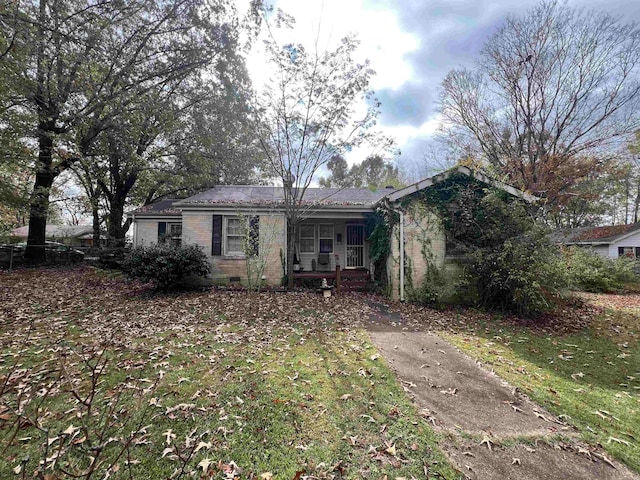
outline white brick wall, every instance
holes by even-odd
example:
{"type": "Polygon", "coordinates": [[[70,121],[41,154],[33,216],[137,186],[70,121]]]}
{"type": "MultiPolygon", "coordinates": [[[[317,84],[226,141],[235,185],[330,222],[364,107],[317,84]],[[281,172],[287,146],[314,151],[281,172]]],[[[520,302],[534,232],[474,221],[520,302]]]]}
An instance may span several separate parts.
{"type": "Polygon", "coordinates": [[[136,219],[135,235],[134,242],[135,246],[150,245],[148,244],[157,243],[157,230],[158,220],[142,220],[136,219]]]}
{"type": "Polygon", "coordinates": [[[182,234],[182,243],[185,245],[195,244],[201,246],[206,254],[211,256],[212,240],[212,223],[213,213],[199,213],[183,212],[182,219],[183,219],[182,234]]]}

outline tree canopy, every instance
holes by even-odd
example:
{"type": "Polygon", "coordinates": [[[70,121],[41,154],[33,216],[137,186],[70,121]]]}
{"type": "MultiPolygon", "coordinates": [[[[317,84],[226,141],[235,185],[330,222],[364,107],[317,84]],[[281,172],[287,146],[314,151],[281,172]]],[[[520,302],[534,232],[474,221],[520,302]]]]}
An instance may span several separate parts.
{"type": "Polygon", "coordinates": [[[320,177],[319,182],[320,186],[343,188],[354,187],[358,188],[365,187],[372,189],[376,189],[391,186],[398,188],[403,184],[400,179],[399,168],[379,155],[373,155],[368,157],[359,164],[355,164],[349,167],[345,159],[340,156],[335,156],[328,161],[326,166],[330,173],[328,177],[320,177]]]}
{"type": "Polygon", "coordinates": [[[99,193],[106,195],[108,208],[112,207],[101,175],[108,172],[112,181],[117,168],[103,168],[95,165],[116,154],[127,163],[128,177],[123,186],[150,168],[142,163],[153,157],[157,162],[159,155],[142,155],[174,141],[165,127],[177,125],[183,118],[176,119],[175,113],[187,110],[195,87],[205,82],[221,86],[223,76],[237,72],[236,65],[242,64],[240,34],[243,27],[234,3],[229,0],[173,0],[169,1],[139,0],[124,2],[71,0],[63,2],[35,1],[4,3],[0,6],[0,77],[10,90],[0,98],[3,120],[11,115],[24,117],[24,122],[8,122],[17,132],[13,137],[32,150],[33,189],[30,198],[28,256],[37,261],[43,253],[33,247],[43,244],[51,188],[61,173],[79,162],[84,162],[83,172],[97,175],[91,183],[95,186],[103,182],[99,193]]]}

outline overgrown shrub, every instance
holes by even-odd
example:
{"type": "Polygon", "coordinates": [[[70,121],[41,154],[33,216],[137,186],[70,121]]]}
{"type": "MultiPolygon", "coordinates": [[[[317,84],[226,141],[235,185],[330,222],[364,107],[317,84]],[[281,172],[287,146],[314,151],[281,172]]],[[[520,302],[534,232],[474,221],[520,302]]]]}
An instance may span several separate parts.
{"type": "Polygon", "coordinates": [[[564,258],[571,288],[591,292],[612,292],[620,290],[627,284],[640,280],[634,269],[636,262],[632,259],[622,257],[614,259],[604,257],[591,250],[584,248],[575,247],[566,250],[564,258]]]}
{"type": "Polygon", "coordinates": [[[535,228],[524,234],[507,240],[500,245],[493,248],[479,249],[472,254],[471,268],[476,280],[480,300],[483,306],[511,311],[519,315],[534,316],[553,309],[556,300],[568,284],[566,273],[558,247],[550,243],[542,229],[535,228]]]}
{"type": "Polygon", "coordinates": [[[505,310],[532,317],[554,308],[555,301],[567,287],[567,279],[559,249],[548,242],[544,231],[535,223],[535,208],[503,191],[492,188],[470,177],[453,175],[452,177],[428,190],[425,195],[426,203],[435,207],[443,223],[448,242],[462,255],[461,261],[468,267],[468,286],[472,286],[482,307],[505,310]]]}
{"type": "Polygon", "coordinates": [[[369,243],[369,254],[370,262],[373,267],[374,275],[373,279],[377,286],[384,290],[387,286],[388,277],[387,266],[387,260],[391,252],[391,239],[392,225],[398,223],[398,214],[392,210],[382,208],[378,208],[375,213],[366,215],[365,232],[366,238],[369,243]]]}
{"type": "Polygon", "coordinates": [[[123,262],[123,270],[132,278],[152,282],[157,290],[165,291],[174,288],[186,277],[190,275],[204,276],[208,274],[211,268],[206,256],[201,248],[195,245],[177,246],[153,245],[136,247],[132,249],[123,262]]]}

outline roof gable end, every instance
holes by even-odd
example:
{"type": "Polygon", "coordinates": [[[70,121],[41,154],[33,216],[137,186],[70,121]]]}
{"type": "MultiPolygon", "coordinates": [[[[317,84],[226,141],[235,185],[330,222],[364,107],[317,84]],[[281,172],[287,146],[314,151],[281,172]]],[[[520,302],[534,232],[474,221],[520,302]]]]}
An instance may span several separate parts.
{"type": "Polygon", "coordinates": [[[463,166],[458,166],[429,178],[427,178],[408,186],[397,190],[386,196],[389,201],[394,202],[398,201],[403,198],[442,182],[446,180],[456,173],[462,174],[475,179],[490,186],[503,190],[513,196],[532,203],[540,199],[539,198],[517,189],[514,187],[493,179],[482,173],[463,166]]]}

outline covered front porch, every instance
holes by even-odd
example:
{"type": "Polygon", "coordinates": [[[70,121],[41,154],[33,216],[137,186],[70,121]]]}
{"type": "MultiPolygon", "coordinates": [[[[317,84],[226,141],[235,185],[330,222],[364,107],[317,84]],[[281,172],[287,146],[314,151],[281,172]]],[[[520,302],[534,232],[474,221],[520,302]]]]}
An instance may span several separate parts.
{"type": "Polygon", "coordinates": [[[294,261],[294,273],[316,273],[320,274],[330,272],[335,273],[336,269],[343,270],[369,270],[369,243],[366,239],[365,218],[350,219],[320,218],[311,218],[299,223],[297,230],[294,261]]]}

